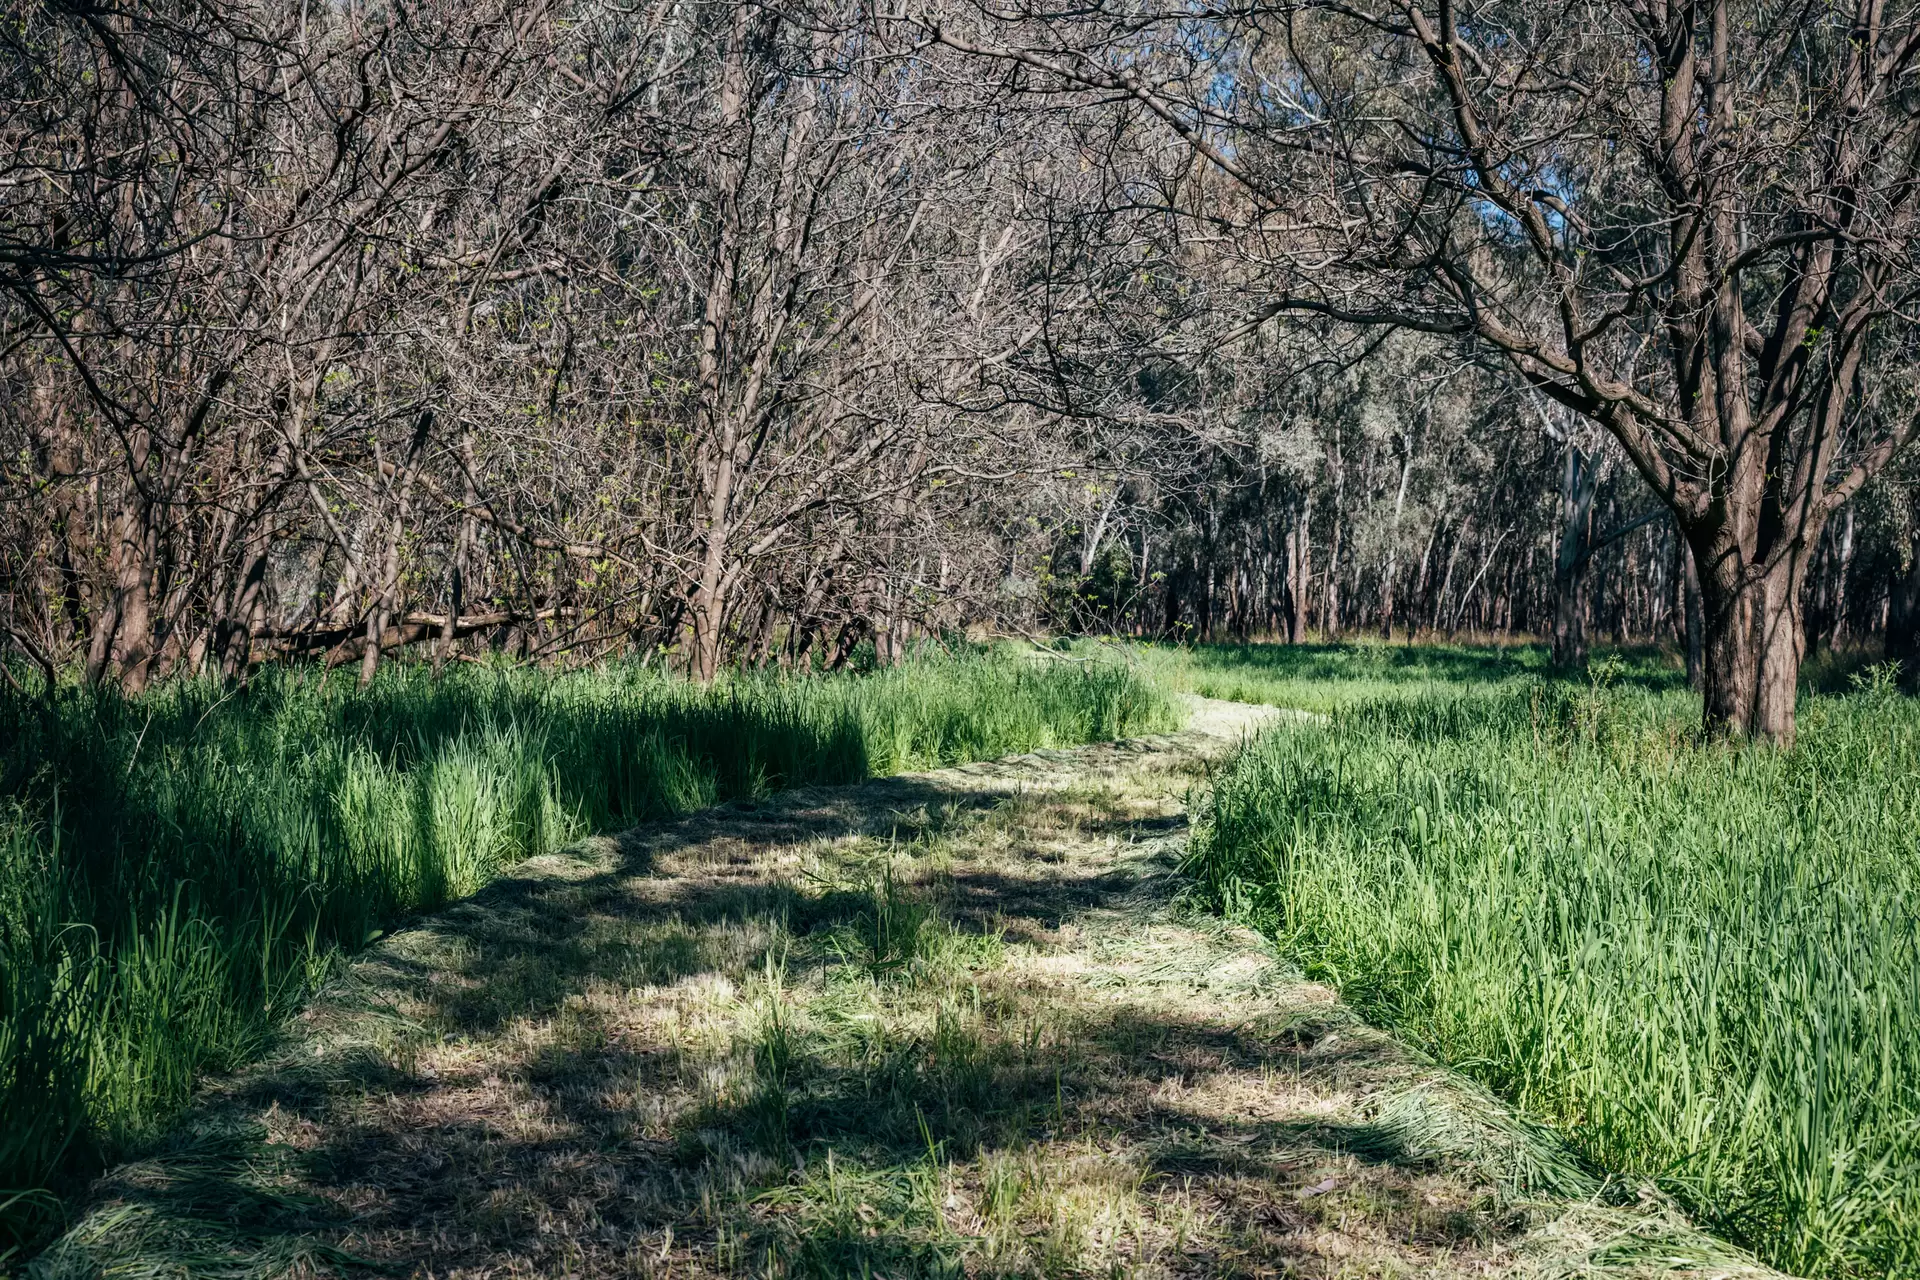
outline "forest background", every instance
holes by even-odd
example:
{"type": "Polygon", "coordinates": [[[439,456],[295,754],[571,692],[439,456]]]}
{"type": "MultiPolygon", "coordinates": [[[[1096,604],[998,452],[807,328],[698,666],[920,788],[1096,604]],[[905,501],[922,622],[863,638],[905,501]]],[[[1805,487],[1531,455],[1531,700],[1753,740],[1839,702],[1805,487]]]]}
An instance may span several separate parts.
{"type": "Polygon", "coordinates": [[[1910,6],[1637,5],[1605,13],[1518,0],[1461,7],[882,11],[836,0],[794,5],[553,0],[532,4],[28,6],[0,38],[9,116],[0,209],[0,621],[13,652],[50,680],[63,664],[134,692],[172,671],[243,673],[264,660],[308,654],[370,676],[403,650],[442,664],[496,651],[570,665],[623,654],[709,678],[726,665],[891,663],[912,640],[970,625],[1198,637],[1552,633],[1557,658],[1577,665],[1590,636],[1677,643],[1706,694],[1708,724],[1791,739],[1793,681],[1807,645],[1914,651],[1920,530],[1899,448],[1912,432],[1916,27],[1910,6]]]}

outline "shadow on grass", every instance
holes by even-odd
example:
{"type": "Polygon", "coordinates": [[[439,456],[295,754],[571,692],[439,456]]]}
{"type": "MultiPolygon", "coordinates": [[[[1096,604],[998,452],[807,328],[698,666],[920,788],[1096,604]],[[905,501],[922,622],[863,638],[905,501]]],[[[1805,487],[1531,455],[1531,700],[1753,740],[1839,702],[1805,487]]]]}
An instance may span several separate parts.
{"type": "MultiPolygon", "coordinates": [[[[1275,1122],[1188,1103],[1182,1089],[1233,1071],[1329,1081],[1393,1052],[1376,1038],[1339,1036],[1344,1020],[1240,1027],[1141,1003],[1099,1002],[1058,1014],[966,967],[873,982],[848,961],[839,941],[875,907],[872,893],[765,877],[765,861],[809,842],[936,832],[1006,798],[1005,790],[956,791],[909,778],[710,811],[540,860],[382,944],[322,999],[279,1055],[216,1088],[169,1141],[103,1180],[88,1218],[37,1263],[42,1277],[170,1268],[234,1276],[361,1270],[422,1274],[501,1267],[578,1275],[702,1271],[829,1276],[990,1274],[1074,1269],[1059,1223],[1082,1211],[1062,1180],[1073,1159],[1125,1141],[1127,1196],[1166,1206],[1206,1182],[1206,1213],[1231,1228],[1237,1267],[1290,1267],[1310,1225],[1339,1205],[1300,1183],[1341,1156],[1395,1172],[1368,1194],[1402,1197],[1408,1243],[1447,1248],[1485,1237],[1484,1215],[1428,1206],[1412,1187],[1429,1160],[1385,1126],[1275,1122]],[[780,992],[810,992],[801,1017],[780,992]]],[[[988,946],[1017,918],[1035,935],[1139,899],[1156,882],[1112,869],[1042,881],[968,865],[939,880],[940,916],[963,942],[988,946]]],[[[1167,834],[1166,819],[1144,819],[1133,834],[1147,841],[1167,834]]]]}

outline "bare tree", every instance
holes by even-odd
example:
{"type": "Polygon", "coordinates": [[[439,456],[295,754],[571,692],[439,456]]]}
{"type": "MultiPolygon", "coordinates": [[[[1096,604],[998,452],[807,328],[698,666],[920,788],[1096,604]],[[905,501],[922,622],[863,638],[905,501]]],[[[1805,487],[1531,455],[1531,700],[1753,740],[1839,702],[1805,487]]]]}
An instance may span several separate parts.
{"type": "Polygon", "coordinates": [[[893,661],[917,636],[974,623],[1222,637],[1554,631],[1575,662],[1585,636],[1673,635],[1703,601],[1709,724],[1788,736],[1802,581],[1820,582],[1811,630],[1828,641],[1876,633],[1907,563],[1901,499],[1872,478],[1914,428],[1909,324],[1913,26],[1910,11],[1549,10],[1533,0],[1433,11],[1297,3],[1266,10],[879,15],[851,0],[703,0],[180,6],[133,0],[111,12],[36,2],[0,35],[11,112],[0,141],[0,626],[44,683],[68,664],[132,690],[175,670],[243,678],[253,663],[302,654],[374,678],[387,656],[426,644],[439,666],[491,649],[546,662],[628,653],[709,678],[729,663],[893,661]],[[1856,490],[1873,508],[1831,535],[1826,516],[1856,490]],[[1659,519],[1622,484],[1653,480],[1659,519]],[[1557,443],[1529,405],[1554,402],[1557,443]]]}
{"type": "Polygon", "coordinates": [[[435,637],[440,660],[483,642],[531,656],[665,650],[703,679],[730,659],[844,659],[866,640],[888,659],[989,571],[950,519],[977,487],[1016,473],[1037,415],[978,394],[988,374],[1035,337],[1006,173],[1046,157],[984,123],[998,101],[850,5],[777,8],[723,0],[495,6],[412,0],[379,9],[251,4],[183,11],[138,2],[108,22],[50,3],[7,32],[23,113],[8,133],[7,237],[1,245],[8,634],[52,662],[79,650],[89,677],[137,689],[157,675],[306,652],[374,674],[383,655],[435,637]]]}

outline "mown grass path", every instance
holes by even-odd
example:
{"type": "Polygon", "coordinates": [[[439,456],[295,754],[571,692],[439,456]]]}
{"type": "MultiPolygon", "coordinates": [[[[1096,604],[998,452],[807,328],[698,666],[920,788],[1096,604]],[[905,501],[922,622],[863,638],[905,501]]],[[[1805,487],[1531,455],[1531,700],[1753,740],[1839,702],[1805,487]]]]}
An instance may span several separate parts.
{"type": "Polygon", "coordinates": [[[272,1058],[210,1088],[172,1140],[103,1180],[84,1219],[33,1266],[40,1276],[390,1272],[425,1276],[776,1275],[1127,1275],[1766,1274],[1653,1203],[1608,1191],[1495,1103],[1351,1018],[1331,992],[1281,969],[1258,938],[1185,908],[1180,893],[1187,804],[1208,768],[1272,711],[1199,699],[1186,732],[733,804],[529,861],[483,893],[384,939],[323,993],[272,1058]]]}

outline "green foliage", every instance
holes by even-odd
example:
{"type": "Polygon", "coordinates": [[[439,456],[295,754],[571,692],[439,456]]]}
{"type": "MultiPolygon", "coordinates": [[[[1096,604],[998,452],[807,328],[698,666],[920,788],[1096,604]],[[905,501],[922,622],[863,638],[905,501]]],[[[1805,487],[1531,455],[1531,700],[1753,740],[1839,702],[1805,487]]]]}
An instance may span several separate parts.
{"type": "Polygon", "coordinates": [[[922,659],[858,678],[735,675],[705,688],[632,667],[555,676],[511,667],[463,667],[435,679],[422,667],[388,666],[368,690],[312,669],[265,669],[245,688],[179,681],[137,698],[67,687],[47,700],[0,692],[0,1253],[50,1227],[59,1208],[54,1192],[166,1122],[204,1069],[229,1069],[255,1053],[338,960],[407,915],[473,892],[510,863],[589,833],[792,786],[830,783],[1171,727],[1174,705],[1134,673],[1110,664],[1045,664],[1000,651],[922,659]]]}
{"type": "Polygon", "coordinates": [[[1805,697],[1793,751],[1697,743],[1697,703],[1621,661],[1583,684],[1519,675],[1424,686],[1396,697],[1324,698],[1325,722],[1291,721],[1260,738],[1218,779],[1190,866],[1215,902],[1265,929],[1314,976],[1334,984],[1360,1012],[1473,1075],[1561,1131],[1597,1168],[1662,1186],[1701,1220],[1797,1274],[1920,1274],[1920,863],[1913,857],[1920,824],[1920,711],[1883,676],[1865,675],[1853,695],[1805,697]]]}

